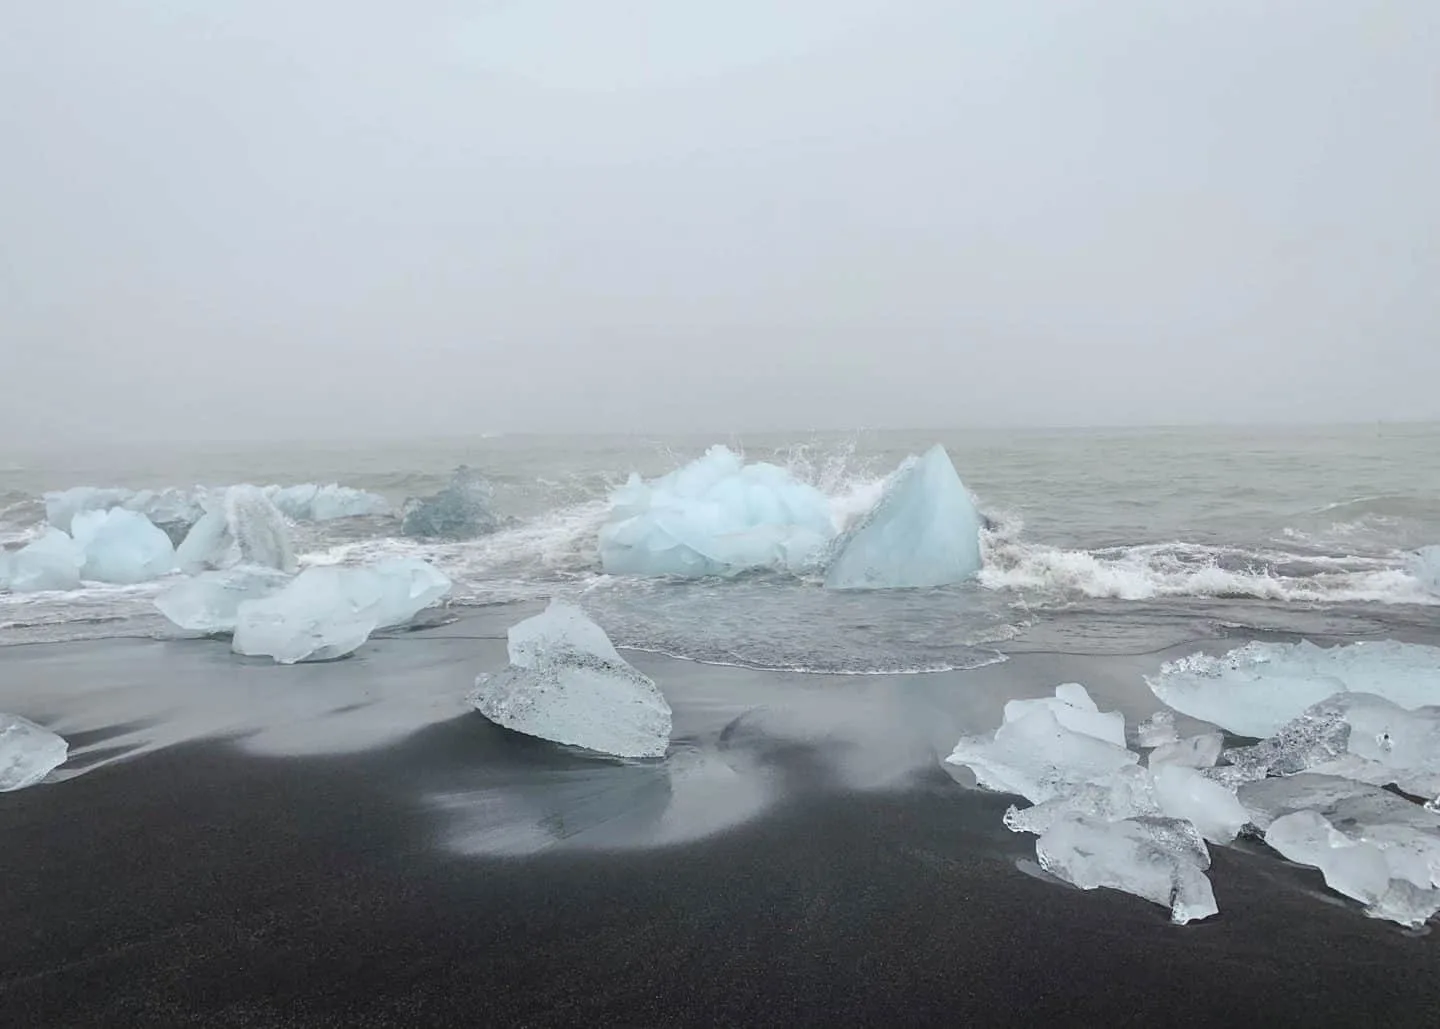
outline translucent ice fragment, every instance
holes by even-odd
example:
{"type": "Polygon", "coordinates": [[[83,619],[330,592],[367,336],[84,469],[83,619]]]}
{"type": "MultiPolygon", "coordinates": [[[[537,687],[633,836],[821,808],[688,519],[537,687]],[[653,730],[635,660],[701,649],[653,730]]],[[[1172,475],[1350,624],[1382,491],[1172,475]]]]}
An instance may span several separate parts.
{"type": "Polygon", "coordinates": [[[377,618],[378,628],[396,627],[408,623],[422,610],[435,603],[448,594],[451,588],[451,580],[428,563],[417,558],[393,558],[379,561],[363,569],[376,578],[382,597],[381,605],[377,618]]]}
{"type": "Polygon", "coordinates": [[[493,511],[493,491],[488,481],[467,466],[461,466],[455,471],[449,484],[436,495],[409,503],[403,516],[402,531],[405,536],[421,538],[470,539],[496,531],[501,523],[493,511]]]}
{"type": "Polygon", "coordinates": [[[0,583],[15,592],[30,592],[48,590],[69,590],[79,586],[85,559],[83,550],[62,530],[47,527],[40,536],[19,550],[6,556],[0,583]]]}
{"type": "Polygon", "coordinates": [[[280,591],[291,579],[288,575],[275,569],[249,566],[239,566],[227,570],[207,572],[178,582],[155,598],[155,606],[174,624],[189,631],[207,633],[235,632],[240,603],[261,599],[280,591]]]}
{"type": "Polygon", "coordinates": [[[1179,738],[1176,730],[1174,714],[1170,711],[1156,711],[1149,719],[1140,723],[1137,729],[1137,745],[1143,748],[1153,748],[1169,743],[1177,742],[1179,738]]]}
{"type": "Polygon", "coordinates": [[[1213,767],[1220,757],[1223,747],[1223,735],[1217,732],[1203,734],[1159,745],[1149,754],[1148,765],[1153,768],[1167,764],[1199,769],[1213,767]]]}
{"type": "Polygon", "coordinates": [[[68,745],[62,737],[20,716],[0,713],[0,792],[16,790],[38,783],[53,769],[64,763],[68,753],[68,745]]]}
{"type": "Polygon", "coordinates": [[[280,591],[263,598],[243,601],[238,605],[232,649],[237,653],[252,656],[268,656],[283,664],[339,658],[359,648],[377,626],[384,609],[385,598],[379,578],[364,569],[321,566],[306,569],[280,591]]]}
{"type": "Polygon", "coordinates": [[[1065,793],[1083,783],[1104,780],[1120,769],[1138,763],[1138,755],[1123,747],[1065,727],[1048,707],[1039,707],[1005,723],[991,736],[962,737],[946,762],[970,768],[982,787],[1002,792],[1016,793],[1037,804],[1065,793]]]}
{"type": "Polygon", "coordinates": [[[141,514],[122,508],[113,508],[108,510],[88,510],[76,514],[72,521],[74,539],[84,552],[85,562],[81,577],[106,583],[131,584],[153,580],[176,569],[175,551],[169,537],[141,514]]]}
{"type": "Polygon", "coordinates": [[[1124,715],[1119,712],[1101,712],[1084,687],[1079,684],[1071,683],[1056,686],[1054,698],[1022,699],[1008,701],[1004,709],[1004,722],[1014,721],[1038,709],[1048,709],[1063,727],[1123,747],[1125,743],[1124,715]]]}

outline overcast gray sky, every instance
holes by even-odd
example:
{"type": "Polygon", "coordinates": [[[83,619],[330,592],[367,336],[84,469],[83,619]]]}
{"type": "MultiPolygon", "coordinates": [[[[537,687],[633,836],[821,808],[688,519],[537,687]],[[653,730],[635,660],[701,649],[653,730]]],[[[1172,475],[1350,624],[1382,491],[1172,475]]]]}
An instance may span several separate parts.
{"type": "Polygon", "coordinates": [[[412,0],[47,0],[8,5],[0,25],[0,436],[227,438],[556,431],[1091,424],[1440,417],[1440,4],[1433,0],[987,0],[412,0]]]}

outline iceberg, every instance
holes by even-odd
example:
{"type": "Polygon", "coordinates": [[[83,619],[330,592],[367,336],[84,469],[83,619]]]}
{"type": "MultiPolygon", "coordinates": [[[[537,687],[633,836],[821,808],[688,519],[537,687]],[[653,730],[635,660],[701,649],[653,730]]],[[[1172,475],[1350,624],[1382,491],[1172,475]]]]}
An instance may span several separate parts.
{"type": "Polygon", "coordinates": [[[28,592],[75,589],[80,585],[81,571],[85,563],[84,551],[64,532],[48,526],[39,537],[12,554],[0,555],[0,587],[6,587],[15,592],[28,592]]]}
{"type": "Polygon", "coordinates": [[[20,716],[0,713],[0,792],[18,790],[38,783],[51,771],[65,762],[68,755],[68,744],[62,737],[20,716]]]}
{"type": "Polygon", "coordinates": [[[373,493],[332,483],[323,485],[306,483],[285,487],[272,485],[264,488],[266,495],[282,513],[293,520],[321,522],[346,518],[390,514],[390,506],[383,496],[373,493]]]}
{"type": "Polygon", "coordinates": [[[814,567],[835,531],[829,500],[824,494],[777,465],[763,462],[745,464],[742,457],[723,446],[713,446],[703,457],[648,483],[633,473],[626,484],[611,494],[611,510],[599,533],[599,552],[603,569],[610,574],[693,577],[732,576],[748,570],[765,569],[799,572],[814,567]]]}
{"type": "Polygon", "coordinates": [[[1275,734],[1310,707],[1338,693],[1367,693],[1382,697],[1404,708],[1416,708],[1436,700],[1435,683],[1440,680],[1440,648],[1389,641],[1356,643],[1325,649],[1305,641],[1297,644],[1249,643],[1219,658],[1199,654],[1163,665],[1160,674],[1146,679],[1151,691],[1171,708],[1245,736],[1261,738],[1275,734]]]}
{"type": "Polygon", "coordinates": [[[176,569],[175,551],[169,537],[142,514],[123,508],[112,508],[107,510],[86,510],[75,515],[72,522],[75,543],[79,545],[86,557],[81,578],[116,584],[132,584],[153,580],[176,569]]]}
{"type": "Polygon", "coordinates": [[[982,520],[943,446],[936,445],[923,456],[909,458],[889,479],[880,499],[855,527],[836,542],[824,583],[829,589],[872,589],[939,586],[959,582],[974,576],[982,566],[979,536],[982,520]]]}
{"type": "Polygon", "coordinates": [[[1173,923],[1183,924],[1219,913],[1206,873],[1211,861],[1204,841],[1189,823],[1175,819],[1141,818],[1107,822],[1076,815],[1060,820],[1039,838],[1036,850],[1041,866],[1055,876],[1084,890],[1106,887],[1129,893],[1169,908],[1173,923]]]}
{"type": "Polygon", "coordinates": [[[351,653],[363,645],[378,625],[386,600],[378,577],[363,569],[328,566],[307,568],[280,590],[266,597],[241,601],[237,606],[232,650],[241,655],[271,657],[280,664],[337,659],[351,653]]]}
{"type": "Polygon", "coordinates": [[[554,600],[543,613],[514,625],[508,632],[509,667],[495,675],[480,674],[469,700],[486,718],[513,731],[606,754],[630,758],[664,757],[672,728],[671,709],[654,682],[624,662],[602,629],[574,605],[554,600]]]}
{"type": "Polygon", "coordinates": [[[489,483],[472,469],[462,465],[455,471],[449,484],[436,495],[408,503],[403,517],[401,530],[404,535],[413,538],[470,539],[496,531],[501,523],[492,510],[493,491],[489,483]]]}
{"type": "Polygon", "coordinates": [[[176,551],[176,562],[182,570],[192,572],[207,568],[217,569],[242,564],[273,568],[285,572],[295,572],[296,564],[288,528],[283,515],[263,489],[242,483],[205,499],[206,513],[195,523],[176,551]]]}
{"type": "Polygon", "coordinates": [[[393,558],[379,561],[363,570],[376,578],[381,594],[381,603],[377,618],[377,628],[389,628],[407,624],[422,610],[437,602],[449,593],[452,585],[451,580],[427,562],[416,558],[393,558]]]}
{"type": "Polygon", "coordinates": [[[223,571],[207,572],[178,582],[155,598],[154,604],[166,618],[182,629],[209,634],[235,632],[240,603],[266,598],[281,590],[291,580],[289,575],[271,568],[241,566],[223,571]]]}

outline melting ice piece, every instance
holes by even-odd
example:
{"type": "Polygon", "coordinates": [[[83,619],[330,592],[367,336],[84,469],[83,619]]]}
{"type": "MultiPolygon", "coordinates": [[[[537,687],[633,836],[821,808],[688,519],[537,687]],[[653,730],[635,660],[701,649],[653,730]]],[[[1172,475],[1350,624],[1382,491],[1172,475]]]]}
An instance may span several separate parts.
{"type": "Polygon", "coordinates": [[[179,582],[156,597],[154,603],[164,616],[182,629],[210,634],[235,631],[239,607],[245,601],[263,599],[281,590],[291,579],[287,574],[271,568],[240,566],[228,570],[208,572],[179,582]]]}
{"type": "Polygon", "coordinates": [[[824,585],[833,589],[868,589],[936,586],[959,582],[976,574],[982,565],[979,538],[981,522],[973,502],[943,447],[937,445],[921,457],[909,457],[891,477],[878,503],[835,546],[824,585]]]}
{"type": "Polygon", "coordinates": [[[1096,821],[1107,822],[1140,817],[1156,817],[1164,814],[1156,796],[1155,781],[1149,771],[1136,765],[1127,765],[1105,779],[1081,784],[1044,802],[1023,809],[1013,806],[1005,813],[1004,824],[1013,831],[1042,834],[1048,831],[1059,821],[1071,815],[1081,815],[1096,821]]]}
{"type": "Polygon", "coordinates": [[[1223,748],[1223,735],[1217,732],[1203,734],[1156,746],[1149,755],[1148,764],[1152,769],[1166,764],[1198,769],[1213,767],[1219,759],[1223,748]]]}
{"type": "Polygon", "coordinates": [[[626,485],[613,492],[607,523],[600,529],[599,548],[602,565],[607,573],[653,576],[731,576],[749,569],[806,570],[814,565],[835,532],[828,499],[818,490],[798,480],[782,467],[762,462],[750,464],[724,446],[714,446],[701,458],[649,483],[632,474],[626,485]]]}
{"type": "Polygon", "coordinates": [[[30,592],[48,590],[70,590],[79,586],[85,559],[83,550],[62,530],[47,527],[41,536],[6,558],[0,566],[0,587],[7,587],[16,592],[30,592]]]}
{"type": "Polygon", "coordinates": [[[1420,548],[1411,564],[1411,572],[1428,592],[1440,595],[1440,545],[1433,545],[1420,548]]]}
{"type": "Polygon", "coordinates": [[[962,737],[946,762],[971,769],[982,788],[1017,794],[1037,804],[1067,793],[1083,783],[1106,780],[1119,770],[1138,762],[1138,755],[1125,748],[1087,734],[1071,730],[1060,722],[1051,708],[1041,706],[1003,724],[992,737],[962,737]]]}
{"type": "Polygon", "coordinates": [[[206,512],[190,529],[176,549],[176,564],[183,572],[194,573],[209,568],[222,568],[239,559],[234,552],[234,543],[222,505],[206,512]]]}
{"type": "Polygon", "coordinates": [[[41,780],[53,769],[64,763],[68,753],[68,744],[62,737],[20,716],[0,713],[0,792],[16,790],[33,785],[41,780]]]}
{"type": "Polygon", "coordinates": [[[421,610],[430,606],[448,594],[452,585],[451,580],[428,563],[417,558],[393,558],[379,561],[363,570],[376,578],[382,597],[381,605],[377,618],[377,628],[387,628],[403,625],[411,621],[421,610]]]}
{"type": "Polygon", "coordinates": [[[75,541],[84,552],[85,562],[81,577],[106,583],[129,584],[150,581],[176,569],[175,550],[168,536],[141,514],[122,508],[82,511],[72,521],[75,541]]]}
{"type": "Polygon", "coordinates": [[[378,625],[386,601],[379,578],[367,570],[332,566],[319,566],[306,569],[281,590],[265,598],[243,601],[238,605],[232,649],[242,655],[272,657],[278,664],[326,660],[344,656],[359,648],[378,625]]]}
{"type": "Polygon", "coordinates": [[[514,625],[508,632],[510,667],[495,675],[481,674],[469,699],[484,716],[506,728],[540,738],[623,757],[663,757],[668,746],[672,723],[671,709],[653,681],[624,662],[602,630],[574,605],[553,601],[544,613],[514,625]]]}
{"type": "Polygon", "coordinates": [[[1108,822],[1074,814],[1058,821],[1037,840],[1037,855],[1043,869],[1085,890],[1108,886],[1170,908],[1172,921],[1181,925],[1219,912],[1206,872],[1210,863],[1208,850],[1193,826],[1183,821],[1160,818],[1139,818],[1108,822]]]}
{"type": "Polygon", "coordinates": [[[1164,744],[1178,742],[1179,738],[1176,730],[1174,714],[1170,711],[1156,711],[1152,716],[1137,727],[1137,745],[1143,748],[1155,748],[1164,744]]]}
{"type": "Polygon", "coordinates": [[[1311,706],[1339,692],[1372,693],[1411,709],[1435,700],[1435,682],[1440,679],[1440,648],[1389,641],[1358,643],[1324,649],[1305,641],[1297,644],[1249,643],[1220,658],[1196,655],[1163,665],[1159,676],[1146,678],[1151,690],[1170,707],[1243,735],[1257,737],[1271,736],[1311,706]]]}
{"type": "Polygon", "coordinates": [[[1048,709],[1063,727],[1122,747],[1126,745],[1123,713],[1117,712],[1101,712],[1082,684],[1075,683],[1057,685],[1054,698],[1023,699],[1011,700],[1005,705],[1003,720],[1007,722],[1014,721],[1038,709],[1048,709]]]}
{"type": "Polygon", "coordinates": [[[176,552],[177,563],[183,570],[196,571],[205,568],[222,568],[240,564],[268,567],[287,572],[295,572],[296,564],[288,528],[283,515],[264,490],[252,485],[235,485],[206,499],[207,512],[192,528],[176,552]]]}
{"type": "Polygon", "coordinates": [[[273,485],[265,487],[264,492],[283,514],[294,520],[319,522],[345,518],[387,514],[391,510],[388,502],[377,494],[332,483],[323,485],[310,483],[284,487],[273,485]]]}
{"type": "Polygon", "coordinates": [[[1153,769],[1156,799],[1165,815],[1190,822],[1207,841],[1224,844],[1233,841],[1250,819],[1246,810],[1239,802],[1234,791],[1208,778],[1192,767],[1170,764],[1153,769]]]}
{"type": "Polygon", "coordinates": [[[489,483],[475,471],[462,465],[455,471],[449,484],[436,495],[407,504],[402,523],[402,534],[417,538],[470,539],[496,531],[501,523],[492,510],[493,491],[489,483]]]}

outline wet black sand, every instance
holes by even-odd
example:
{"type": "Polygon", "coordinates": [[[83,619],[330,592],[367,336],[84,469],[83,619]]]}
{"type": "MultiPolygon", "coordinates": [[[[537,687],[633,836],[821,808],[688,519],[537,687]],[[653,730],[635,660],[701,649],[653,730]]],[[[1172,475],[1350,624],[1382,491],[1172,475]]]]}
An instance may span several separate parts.
{"type": "Polygon", "coordinates": [[[251,756],[226,740],[184,743],[0,799],[0,1026],[163,1025],[251,1026],[612,1025],[1434,1025],[1440,1006],[1440,956],[1434,937],[1410,934],[1321,895],[1319,876],[1245,849],[1216,849],[1212,878],[1222,914],[1204,923],[1173,928],[1163,908],[1108,891],[1083,893],[1022,873],[1016,863],[1033,857],[1033,839],[1003,830],[1005,798],[963,791],[939,770],[920,770],[893,789],[854,791],[835,772],[822,743],[778,742],[763,755],[781,799],[756,817],[704,839],[666,847],[613,851],[558,848],[524,857],[496,858],[455,852],[445,817],[416,799],[480,764],[513,780],[573,766],[576,759],[464,715],[434,724],[395,744],[350,755],[303,757],[251,756]]]}

